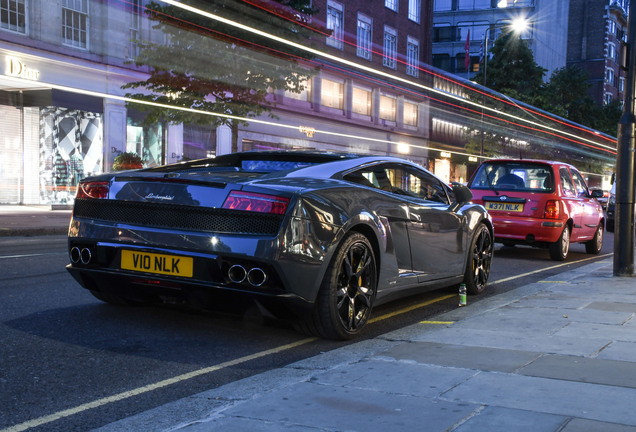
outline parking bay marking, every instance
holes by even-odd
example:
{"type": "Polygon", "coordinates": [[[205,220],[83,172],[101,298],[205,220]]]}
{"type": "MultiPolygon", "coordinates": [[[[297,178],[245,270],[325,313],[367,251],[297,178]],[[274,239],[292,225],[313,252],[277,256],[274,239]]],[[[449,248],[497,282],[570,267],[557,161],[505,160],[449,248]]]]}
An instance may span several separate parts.
{"type": "MultiPolygon", "coordinates": [[[[24,422],[2,430],[0,432],[19,432],[36,427],[95,408],[153,391],[165,387],[200,376],[262,357],[291,349],[317,340],[317,338],[307,338],[299,341],[253,354],[216,365],[194,371],[131,390],[90,402],[46,416],[24,422]]],[[[455,297],[456,294],[443,296],[384,315],[371,319],[368,323],[373,323],[444,300],[455,297]]],[[[563,263],[557,265],[498,280],[490,283],[492,285],[501,283],[561,267],[573,263],[563,263]]],[[[574,263],[607,257],[614,254],[606,254],[579,260],[574,263]]]]}

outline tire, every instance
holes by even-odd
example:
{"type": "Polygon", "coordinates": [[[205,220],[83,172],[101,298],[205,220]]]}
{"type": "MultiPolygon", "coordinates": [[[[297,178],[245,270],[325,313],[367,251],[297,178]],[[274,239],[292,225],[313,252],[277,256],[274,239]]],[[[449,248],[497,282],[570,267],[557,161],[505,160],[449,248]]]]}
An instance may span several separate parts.
{"type": "Polygon", "coordinates": [[[556,242],[549,244],[549,251],[551,259],[557,261],[563,261],[566,259],[569,252],[570,238],[570,233],[569,228],[566,224],[559,238],[556,242]]]}
{"type": "Polygon", "coordinates": [[[341,243],[326,273],[319,292],[313,315],[313,328],[316,334],[322,337],[330,339],[343,340],[351,339],[362,331],[369,318],[377,291],[377,278],[376,259],[370,241],[363,235],[355,232],[348,235],[341,243]]]}
{"type": "Polygon", "coordinates": [[[464,277],[468,295],[476,295],[481,293],[485,290],[490,271],[493,254],[494,245],[492,236],[487,226],[482,223],[476,230],[471,242],[464,277]]]}
{"type": "Polygon", "coordinates": [[[603,227],[603,223],[601,222],[598,227],[592,240],[585,243],[586,252],[589,254],[599,254],[602,248],[604,231],[603,227]]]}

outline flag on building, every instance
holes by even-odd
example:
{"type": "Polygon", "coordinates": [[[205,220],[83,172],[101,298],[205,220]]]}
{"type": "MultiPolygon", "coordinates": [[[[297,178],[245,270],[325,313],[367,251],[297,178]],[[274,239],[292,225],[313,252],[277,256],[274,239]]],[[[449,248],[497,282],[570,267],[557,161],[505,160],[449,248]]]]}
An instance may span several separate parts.
{"type": "Polygon", "coordinates": [[[470,30],[468,30],[465,45],[465,68],[467,72],[469,70],[470,60],[470,30]]]}

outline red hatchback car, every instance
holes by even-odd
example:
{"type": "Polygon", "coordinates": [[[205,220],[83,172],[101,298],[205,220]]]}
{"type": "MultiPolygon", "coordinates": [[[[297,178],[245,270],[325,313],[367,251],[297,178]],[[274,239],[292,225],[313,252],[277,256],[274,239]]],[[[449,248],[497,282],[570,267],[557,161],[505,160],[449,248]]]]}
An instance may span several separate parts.
{"type": "Polygon", "coordinates": [[[604,214],[600,203],[592,197],[580,172],[571,165],[559,162],[532,160],[493,159],[485,161],[469,180],[468,185],[473,194],[473,202],[481,204],[490,212],[494,223],[495,241],[511,247],[516,244],[525,244],[538,247],[548,247],[552,260],[563,261],[567,257],[570,243],[585,243],[587,253],[598,254],[602,247],[604,228],[604,214]]]}

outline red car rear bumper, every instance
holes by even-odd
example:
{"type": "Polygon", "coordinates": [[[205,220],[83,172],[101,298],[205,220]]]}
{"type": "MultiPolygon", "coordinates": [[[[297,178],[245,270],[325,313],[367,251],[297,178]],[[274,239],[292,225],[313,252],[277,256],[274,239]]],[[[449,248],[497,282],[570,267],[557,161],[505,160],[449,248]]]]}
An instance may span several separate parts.
{"type": "Polygon", "coordinates": [[[492,214],[495,234],[496,239],[506,240],[523,241],[530,243],[537,242],[541,242],[552,243],[557,241],[562,233],[565,221],[556,220],[529,218],[514,218],[498,217],[492,214]]]}

